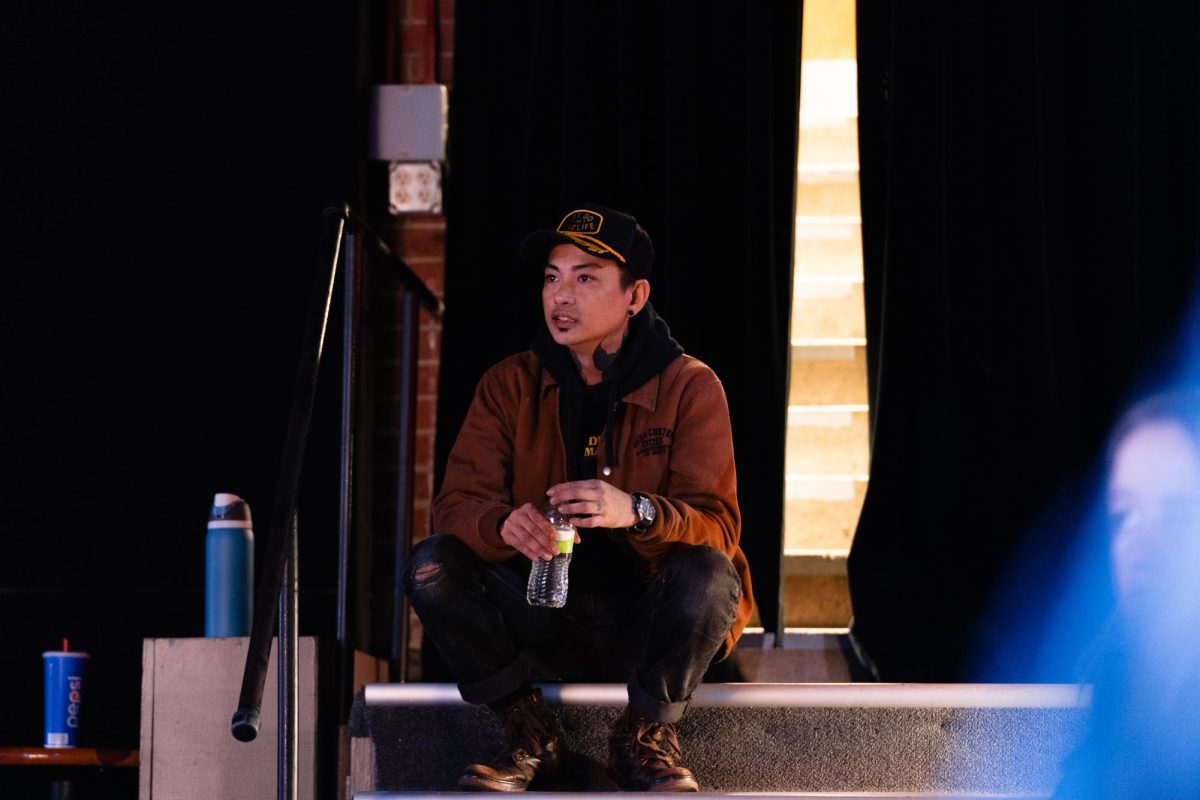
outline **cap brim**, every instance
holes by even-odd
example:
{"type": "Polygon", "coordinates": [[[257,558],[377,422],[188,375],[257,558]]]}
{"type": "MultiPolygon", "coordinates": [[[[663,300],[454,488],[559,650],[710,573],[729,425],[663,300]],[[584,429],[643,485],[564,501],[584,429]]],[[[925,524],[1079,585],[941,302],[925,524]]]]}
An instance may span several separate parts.
{"type": "Polygon", "coordinates": [[[522,259],[537,266],[544,266],[547,262],[549,253],[552,248],[560,244],[575,244],[570,238],[555,231],[545,230],[531,232],[522,242],[518,251],[522,259]]]}

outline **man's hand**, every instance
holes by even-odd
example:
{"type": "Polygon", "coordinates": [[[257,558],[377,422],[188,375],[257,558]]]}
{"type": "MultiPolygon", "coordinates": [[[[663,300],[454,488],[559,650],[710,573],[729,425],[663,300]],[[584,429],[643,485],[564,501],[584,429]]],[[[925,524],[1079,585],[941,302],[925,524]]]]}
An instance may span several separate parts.
{"type": "Polygon", "coordinates": [[[545,516],[533,504],[527,503],[511,512],[501,525],[500,536],[504,542],[534,561],[552,559],[559,551],[554,536],[554,530],[545,516]]]}
{"type": "Polygon", "coordinates": [[[551,487],[547,492],[548,499],[559,508],[560,512],[571,517],[570,521],[579,528],[628,528],[637,521],[632,509],[632,496],[609,483],[597,479],[562,483],[551,487]]]}

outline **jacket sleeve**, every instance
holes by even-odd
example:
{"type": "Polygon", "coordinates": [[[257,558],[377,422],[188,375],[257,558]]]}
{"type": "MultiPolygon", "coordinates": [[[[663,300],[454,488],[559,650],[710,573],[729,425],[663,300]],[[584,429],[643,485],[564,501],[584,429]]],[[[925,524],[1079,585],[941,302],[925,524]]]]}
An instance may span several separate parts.
{"type": "Polygon", "coordinates": [[[500,521],[512,510],[513,419],[502,410],[516,408],[518,403],[504,395],[515,390],[510,386],[506,387],[493,368],[482,378],[448,459],[441,490],[434,502],[432,511],[433,531],[458,537],[486,561],[502,561],[518,552],[504,543],[499,534],[500,521]]]}
{"type": "Polygon", "coordinates": [[[732,438],[727,400],[719,379],[706,368],[690,380],[680,397],[669,462],[666,490],[662,493],[649,495],[658,512],[656,522],[644,536],[629,536],[629,543],[642,555],[653,560],[665,554],[675,542],[709,545],[731,555],[736,551],[740,537],[741,523],[736,494],[736,476],[732,438]]]}

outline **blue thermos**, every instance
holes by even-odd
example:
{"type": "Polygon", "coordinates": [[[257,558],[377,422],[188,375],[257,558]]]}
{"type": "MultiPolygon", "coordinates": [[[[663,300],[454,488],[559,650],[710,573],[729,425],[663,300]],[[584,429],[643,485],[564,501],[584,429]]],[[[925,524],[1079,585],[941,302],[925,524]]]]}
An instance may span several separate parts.
{"type": "Polygon", "coordinates": [[[246,636],[250,634],[253,600],[253,573],[254,551],[251,515],[248,504],[237,495],[226,493],[217,493],[209,516],[206,548],[205,637],[246,636]]]}

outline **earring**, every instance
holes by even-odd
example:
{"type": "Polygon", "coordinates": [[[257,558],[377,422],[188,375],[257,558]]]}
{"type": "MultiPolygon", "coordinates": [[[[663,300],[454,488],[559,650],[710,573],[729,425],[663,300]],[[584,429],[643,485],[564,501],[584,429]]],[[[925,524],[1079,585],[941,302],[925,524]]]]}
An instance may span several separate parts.
{"type": "Polygon", "coordinates": [[[627,316],[632,318],[635,314],[634,310],[633,309],[629,309],[628,311],[627,309],[627,316]]]}

